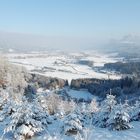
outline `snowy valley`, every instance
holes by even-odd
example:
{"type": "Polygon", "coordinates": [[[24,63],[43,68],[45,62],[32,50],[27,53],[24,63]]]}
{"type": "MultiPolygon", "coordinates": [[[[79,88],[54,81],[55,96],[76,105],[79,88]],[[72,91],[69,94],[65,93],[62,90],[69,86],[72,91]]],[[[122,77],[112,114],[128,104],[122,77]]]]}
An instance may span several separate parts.
{"type": "Polygon", "coordinates": [[[123,74],[108,70],[107,69],[103,70],[104,63],[114,63],[119,61],[124,62],[123,58],[119,57],[115,54],[100,54],[95,52],[75,53],[68,53],[60,52],[50,53],[46,52],[44,53],[29,53],[24,54],[8,53],[4,55],[7,57],[0,57],[0,123],[1,124],[0,131],[0,140],[24,140],[28,139],[35,140],[109,140],[139,140],[140,117],[139,115],[140,111],[140,102],[138,98],[139,88],[134,92],[134,88],[139,82],[130,83],[130,79],[126,78],[122,79],[123,74]],[[132,98],[133,95],[137,98],[132,98]]]}
{"type": "Polygon", "coordinates": [[[24,53],[16,54],[17,53],[7,54],[7,55],[9,59],[12,63],[24,66],[29,70],[34,73],[38,73],[42,75],[61,78],[63,79],[67,79],[70,83],[72,79],[85,78],[91,78],[108,79],[108,75],[111,79],[118,79],[122,76],[114,73],[110,73],[109,71],[101,72],[99,72],[98,69],[103,66],[107,63],[114,63],[118,61],[123,61],[123,57],[117,57],[117,54],[111,54],[97,53],[96,51],[92,51],[78,52],[80,53],[74,52],[73,53],[67,52],[58,51],[54,52],[45,52],[41,53],[37,52],[22,54],[24,53]]]}

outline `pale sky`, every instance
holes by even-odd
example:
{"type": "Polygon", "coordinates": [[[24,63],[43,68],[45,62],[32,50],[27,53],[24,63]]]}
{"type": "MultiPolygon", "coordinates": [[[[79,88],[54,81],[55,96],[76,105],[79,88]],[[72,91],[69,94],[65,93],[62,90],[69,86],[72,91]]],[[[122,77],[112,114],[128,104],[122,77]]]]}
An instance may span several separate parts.
{"type": "Polygon", "coordinates": [[[12,32],[30,34],[37,35],[41,35],[54,38],[54,37],[58,39],[61,38],[62,42],[67,40],[66,45],[75,40],[77,42],[81,41],[81,44],[89,42],[91,46],[96,42],[100,42],[110,38],[120,37],[129,34],[140,34],[140,0],[0,0],[0,32],[12,32]]]}

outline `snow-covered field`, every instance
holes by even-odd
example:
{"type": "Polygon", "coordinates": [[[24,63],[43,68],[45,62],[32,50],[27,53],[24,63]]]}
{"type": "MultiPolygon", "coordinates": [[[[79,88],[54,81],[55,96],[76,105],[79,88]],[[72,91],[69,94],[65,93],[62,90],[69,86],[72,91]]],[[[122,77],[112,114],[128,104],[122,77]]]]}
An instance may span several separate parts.
{"type": "Polygon", "coordinates": [[[39,73],[48,76],[56,77],[66,79],[70,82],[72,79],[83,78],[101,78],[107,79],[109,74],[109,76],[110,78],[115,79],[120,78],[120,75],[113,74],[107,73],[103,73],[96,71],[95,70],[96,67],[100,67],[109,62],[115,62],[119,60],[120,60],[121,62],[122,58],[117,58],[115,54],[111,54],[107,55],[108,54],[103,54],[95,52],[68,53],[60,52],[44,52],[46,53],[41,53],[17,54],[7,54],[8,57],[11,62],[17,64],[24,66],[29,70],[35,73],[39,73]],[[80,64],[79,62],[80,60],[84,60],[93,62],[93,66],[89,66],[85,64],[80,64]]]}
{"type": "Polygon", "coordinates": [[[67,91],[68,95],[73,99],[77,99],[78,100],[82,99],[86,101],[91,100],[95,98],[96,98],[96,97],[92,95],[92,94],[85,90],[75,90],[71,89],[67,91]]]}

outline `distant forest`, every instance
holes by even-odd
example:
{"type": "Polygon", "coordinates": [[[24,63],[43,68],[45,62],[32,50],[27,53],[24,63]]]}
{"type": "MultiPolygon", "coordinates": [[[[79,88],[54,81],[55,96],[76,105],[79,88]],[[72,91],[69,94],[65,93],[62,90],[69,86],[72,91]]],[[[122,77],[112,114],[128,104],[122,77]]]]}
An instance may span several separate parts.
{"type": "Polygon", "coordinates": [[[104,68],[109,70],[113,70],[119,72],[123,74],[132,74],[138,76],[140,76],[140,62],[127,62],[125,63],[121,62],[117,62],[115,63],[108,63],[104,65],[104,68]]]}

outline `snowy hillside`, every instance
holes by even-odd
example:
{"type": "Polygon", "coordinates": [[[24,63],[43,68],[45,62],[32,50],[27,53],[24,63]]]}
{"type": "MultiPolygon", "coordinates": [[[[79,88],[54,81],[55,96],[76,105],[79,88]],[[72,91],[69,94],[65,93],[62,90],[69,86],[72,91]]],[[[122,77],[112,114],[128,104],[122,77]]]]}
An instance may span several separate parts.
{"type": "MultiPolygon", "coordinates": [[[[127,122],[127,115],[123,114],[119,116],[120,122],[115,122],[115,118],[117,114],[113,114],[111,114],[115,111],[117,113],[117,110],[113,110],[117,107],[120,107],[120,104],[116,104],[114,96],[110,95],[106,98],[105,102],[99,107],[94,97],[92,102],[88,104],[83,103],[77,104],[72,101],[68,102],[66,101],[62,101],[57,95],[48,92],[47,94],[40,93],[36,96],[36,100],[29,102],[25,99],[19,103],[11,99],[11,100],[4,96],[0,98],[6,98],[9,100],[2,102],[1,104],[4,109],[0,111],[1,115],[0,120],[1,120],[0,125],[1,125],[0,130],[0,136],[1,140],[25,140],[27,136],[32,140],[94,140],[92,139],[99,140],[139,140],[140,135],[139,132],[140,126],[140,122],[136,121],[127,122]],[[104,120],[99,120],[103,118],[101,117],[106,117],[108,113],[109,119],[114,118],[110,124],[114,123],[116,125],[121,126],[118,128],[123,128],[127,126],[133,126],[130,128],[126,128],[126,130],[110,130],[109,125],[103,128],[98,125],[93,121],[99,121],[99,124],[108,123],[104,120]],[[54,114],[50,114],[49,109],[54,109],[54,114]],[[110,113],[107,107],[111,105],[112,110],[110,113]],[[108,111],[108,112],[102,112],[102,109],[108,111]],[[10,113],[12,110],[12,114],[10,113]]],[[[133,110],[126,103],[121,105],[124,107],[120,109],[125,111],[121,113],[129,113],[133,110]],[[129,110],[129,112],[126,111],[126,105],[129,110]]],[[[113,128],[117,128],[114,126],[113,124],[113,128]]]]}

